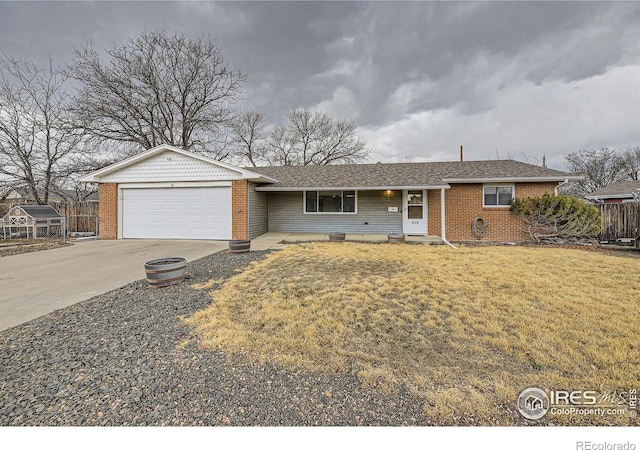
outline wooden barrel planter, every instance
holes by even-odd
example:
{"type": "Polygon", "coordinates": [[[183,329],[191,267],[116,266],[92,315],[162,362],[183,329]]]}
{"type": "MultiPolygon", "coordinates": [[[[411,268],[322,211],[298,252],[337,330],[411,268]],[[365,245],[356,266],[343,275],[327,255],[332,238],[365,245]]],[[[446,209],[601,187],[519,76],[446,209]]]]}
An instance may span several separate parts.
{"type": "Polygon", "coordinates": [[[186,262],[185,258],[177,257],[170,257],[149,261],[145,263],[145,268],[148,285],[155,288],[165,287],[179,283],[185,278],[186,262]]]}
{"type": "Polygon", "coordinates": [[[250,247],[251,241],[249,240],[233,240],[229,241],[229,251],[232,253],[241,253],[248,252],[250,251],[250,247]]]}
{"type": "Polygon", "coordinates": [[[346,233],[336,232],[332,232],[330,233],[329,234],[329,241],[334,242],[336,242],[345,241],[346,235],[346,233]]]}
{"type": "Polygon", "coordinates": [[[399,233],[389,233],[388,236],[388,242],[391,243],[400,243],[405,241],[405,234],[399,233]]]}

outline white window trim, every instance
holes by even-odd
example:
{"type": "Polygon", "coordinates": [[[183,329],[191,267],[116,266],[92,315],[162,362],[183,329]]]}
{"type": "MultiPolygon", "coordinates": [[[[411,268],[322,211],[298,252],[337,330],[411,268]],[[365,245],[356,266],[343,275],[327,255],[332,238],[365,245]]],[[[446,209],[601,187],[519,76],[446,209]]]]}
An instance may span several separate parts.
{"type": "MultiPolygon", "coordinates": [[[[306,190],[302,192],[302,210],[303,214],[308,215],[357,215],[358,211],[358,190],[353,190],[355,194],[355,203],[354,212],[306,212],[306,192],[313,192],[320,193],[318,192],[338,191],[342,192],[342,202],[344,205],[344,189],[322,189],[320,190],[306,190]]],[[[351,189],[346,189],[347,192],[351,189]]]]}
{"type": "Polygon", "coordinates": [[[489,205],[485,204],[485,188],[492,187],[511,187],[512,191],[512,200],[516,198],[515,184],[503,183],[492,183],[490,184],[483,184],[482,189],[482,202],[483,208],[489,208],[506,209],[510,208],[510,205],[489,205]]]}

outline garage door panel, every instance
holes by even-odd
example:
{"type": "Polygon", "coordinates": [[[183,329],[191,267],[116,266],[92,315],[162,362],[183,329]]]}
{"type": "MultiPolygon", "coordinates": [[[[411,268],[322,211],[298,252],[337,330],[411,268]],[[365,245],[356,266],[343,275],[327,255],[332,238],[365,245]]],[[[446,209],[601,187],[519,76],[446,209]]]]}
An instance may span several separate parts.
{"type": "Polygon", "coordinates": [[[178,239],[231,239],[231,187],[200,187],[191,188],[123,189],[122,214],[123,225],[122,230],[123,238],[178,239]]]}

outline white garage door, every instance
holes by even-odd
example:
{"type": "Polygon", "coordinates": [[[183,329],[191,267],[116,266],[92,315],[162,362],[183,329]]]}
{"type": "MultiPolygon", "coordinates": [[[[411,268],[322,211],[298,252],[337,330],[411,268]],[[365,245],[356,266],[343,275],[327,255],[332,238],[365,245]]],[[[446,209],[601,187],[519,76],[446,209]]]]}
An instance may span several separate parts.
{"type": "Polygon", "coordinates": [[[212,239],[227,240],[231,238],[231,187],[195,187],[186,188],[123,189],[122,212],[122,238],[171,239],[212,239]]]}

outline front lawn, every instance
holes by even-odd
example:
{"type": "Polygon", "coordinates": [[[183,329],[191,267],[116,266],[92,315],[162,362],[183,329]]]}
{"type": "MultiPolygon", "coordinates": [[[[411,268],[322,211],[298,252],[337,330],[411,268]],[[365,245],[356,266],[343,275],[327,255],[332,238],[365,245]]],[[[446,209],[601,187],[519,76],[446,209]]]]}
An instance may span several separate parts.
{"type": "MultiPolygon", "coordinates": [[[[188,319],[205,347],[246,354],[267,362],[322,371],[354,371],[364,384],[391,392],[403,386],[426,401],[425,415],[435,424],[512,424],[539,423],[627,425],[637,423],[628,417],[569,416],[547,416],[536,422],[529,422],[516,412],[516,397],[527,387],[573,390],[582,389],[616,393],[640,387],[640,259],[563,248],[507,247],[452,248],[440,246],[339,243],[313,243],[293,246],[274,253],[212,291],[213,305],[188,319]]],[[[213,283],[198,288],[215,288],[213,283]]]]}

